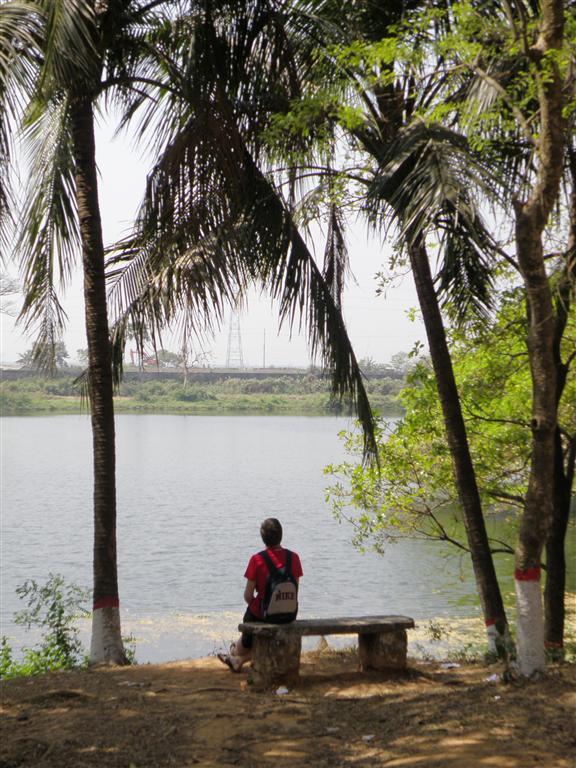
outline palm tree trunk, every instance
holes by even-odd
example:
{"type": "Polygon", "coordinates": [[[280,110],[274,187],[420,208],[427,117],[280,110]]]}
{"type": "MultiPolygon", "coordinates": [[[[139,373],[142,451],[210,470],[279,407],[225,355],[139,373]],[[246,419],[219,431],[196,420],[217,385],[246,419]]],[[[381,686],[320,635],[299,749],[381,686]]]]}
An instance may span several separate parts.
{"type": "Polygon", "coordinates": [[[94,489],[93,614],[91,650],[90,658],[92,663],[126,663],[121,635],[117,573],[116,537],[115,438],[112,370],[105,279],[103,239],[98,197],[93,108],[90,97],[76,101],[73,107],[72,124],[76,170],[76,195],[82,244],[84,283],[85,317],[89,363],[89,386],[93,443],[94,489]]]}
{"type": "Polygon", "coordinates": [[[409,247],[409,254],[419,302],[423,317],[443,414],[448,442],[452,458],[456,484],[464,516],[464,522],[491,650],[508,649],[510,641],[507,619],[490,549],[469,445],[444,327],[425,246],[419,239],[409,247]]]}

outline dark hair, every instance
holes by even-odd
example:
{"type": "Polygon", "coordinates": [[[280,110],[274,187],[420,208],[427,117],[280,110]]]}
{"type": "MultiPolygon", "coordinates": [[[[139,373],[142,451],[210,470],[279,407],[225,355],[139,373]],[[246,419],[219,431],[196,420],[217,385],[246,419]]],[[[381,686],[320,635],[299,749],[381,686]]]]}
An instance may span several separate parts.
{"type": "Polygon", "coordinates": [[[272,547],[277,546],[281,543],[283,532],[281,524],[276,518],[268,518],[263,521],[260,530],[261,536],[263,541],[267,547],[272,547]]]}

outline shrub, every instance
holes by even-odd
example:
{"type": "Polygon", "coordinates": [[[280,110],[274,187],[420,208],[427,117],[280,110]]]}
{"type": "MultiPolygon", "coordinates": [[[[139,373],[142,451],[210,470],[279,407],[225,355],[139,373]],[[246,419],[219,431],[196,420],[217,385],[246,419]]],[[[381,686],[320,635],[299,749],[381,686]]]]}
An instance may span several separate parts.
{"type": "MultiPolygon", "coordinates": [[[[43,632],[40,643],[34,648],[22,648],[23,661],[16,661],[6,636],[0,637],[0,679],[37,675],[54,670],[80,668],[87,664],[88,658],[85,650],[78,636],[77,619],[91,615],[85,605],[91,593],[75,584],[66,584],[62,575],[50,573],[46,584],[42,586],[33,580],[29,580],[15,590],[19,598],[27,601],[27,608],[15,614],[15,622],[29,629],[33,626],[40,628],[43,632]]],[[[127,660],[131,663],[136,663],[136,638],[132,636],[123,637],[127,660]]]]}
{"type": "Polygon", "coordinates": [[[75,624],[77,618],[90,615],[84,605],[90,594],[75,584],[66,584],[63,577],[57,574],[50,574],[46,584],[40,585],[34,580],[29,580],[15,590],[19,598],[27,601],[27,608],[15,614],[15,622],[29,629],[34,626],[44,630],[39,646],[32,648],[23,648],[23,662],[15,661],[6,637],[2,637],[0,649],[0,676],[5,678],[34,675],[57,669],[68,669],[81,666],[85,663],[85,652],[78,636],[78,630],[75,624]]]}

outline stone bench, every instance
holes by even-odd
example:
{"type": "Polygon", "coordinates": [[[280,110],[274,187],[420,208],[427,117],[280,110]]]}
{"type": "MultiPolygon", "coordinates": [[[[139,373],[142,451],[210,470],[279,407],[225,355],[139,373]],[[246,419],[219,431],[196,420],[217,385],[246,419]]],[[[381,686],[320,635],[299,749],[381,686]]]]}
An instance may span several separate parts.
{"type": "Polygon", "coordinates": [[[346,618],[297,620],[288,624],[275,624],[260,622],[247,622],[239,625],[240,632],[250,630],[253,634],[252,661],[252,682],[258,687],[267,687],[272,685],[293,683],[298,680],[302,637],[341,634],[357,634],[361,670],[397,670],[406,668],[407,642],[406,630],[414,627],[414,619],[403,616],[363,616],[346,618]]]}

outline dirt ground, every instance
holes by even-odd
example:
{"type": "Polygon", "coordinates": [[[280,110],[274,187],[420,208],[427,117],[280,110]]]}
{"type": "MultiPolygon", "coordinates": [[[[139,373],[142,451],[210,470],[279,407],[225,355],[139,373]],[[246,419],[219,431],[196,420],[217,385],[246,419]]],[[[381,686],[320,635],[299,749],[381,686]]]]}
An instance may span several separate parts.
{"type": "Polygon", "coordinates": [[[99,766],[145,768],[172,766],[240,766],[244,768],[364,767],[409,768],[471,768],[478,766],[501,768],[576,768],[576,665],[552,666],[545,678],[535,682],[504,683],[491,679],[499,669],[470,663],[446,670],[438,663],[411,661],[405,674],[358,673],[355,653],[330,651],[303,654],[300,683],[287,693],[252,691],[246,674],[233,674],[214,657],[166,664],[50,674],[35,678],[7,681],[2,688],[0,768],[25,766],[63,768],[99,766]]]}

